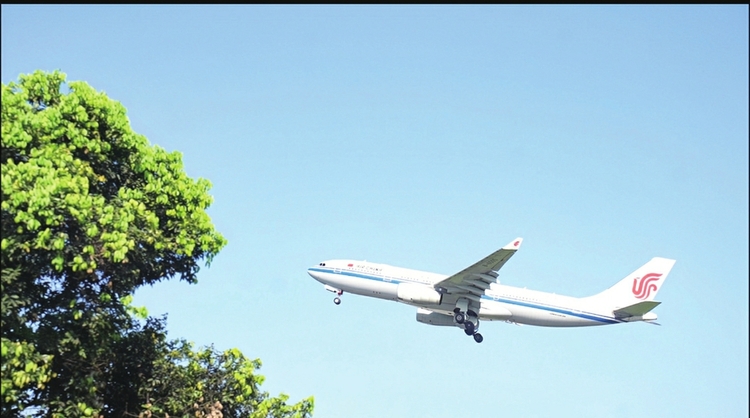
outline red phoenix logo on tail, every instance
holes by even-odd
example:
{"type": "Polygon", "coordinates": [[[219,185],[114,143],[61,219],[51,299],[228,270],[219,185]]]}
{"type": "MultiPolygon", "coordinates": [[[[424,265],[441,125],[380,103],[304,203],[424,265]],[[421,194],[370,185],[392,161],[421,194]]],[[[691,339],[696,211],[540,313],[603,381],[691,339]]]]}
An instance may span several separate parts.
{"type": "Polygon", "coordinates": [[[651,291],[656,291],[658,287],[655,283],[663,275],[656,273],[650,273],[645,275],[641,278],[636,278],[634,279],[632,291],[636,298],[640,299],[644,299],[649,297],[651,291]]]}

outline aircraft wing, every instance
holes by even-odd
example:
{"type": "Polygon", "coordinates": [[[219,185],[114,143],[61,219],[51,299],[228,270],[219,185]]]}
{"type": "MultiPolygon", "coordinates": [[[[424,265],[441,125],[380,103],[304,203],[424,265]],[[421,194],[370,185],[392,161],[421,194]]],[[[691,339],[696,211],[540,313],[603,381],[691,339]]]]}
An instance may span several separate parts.
{"type": "Polygon", "coordinates": [[[490,283],[495,282],[498,276],[497,272],[520,247],[523,238],[518,237],[507,245],[484,258],[478,262],[451,276],[435,284],[434,287],[448,293],[457,295],[464,294],[468,298],[478,302],[480,297],[484,294],[485,290],[490,289],[490,283]]]}

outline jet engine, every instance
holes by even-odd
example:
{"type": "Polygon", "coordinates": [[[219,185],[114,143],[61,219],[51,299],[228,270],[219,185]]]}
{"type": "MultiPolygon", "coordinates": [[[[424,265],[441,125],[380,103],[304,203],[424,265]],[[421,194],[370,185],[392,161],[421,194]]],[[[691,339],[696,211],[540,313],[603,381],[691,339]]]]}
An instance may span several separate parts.
{"type": "Polygon", "coordinates": [[[443,295],[430,286],[410,283],[402,283],[398,285],[397,294],[398,299],[405,302],[417,304],[433,304],[440,305],[443,295]]]}
{"type": "Polygon", "coordinates": [[[417,311],[416,318],[418,322],[438,326],[456,326],[454,321],[453,316],[436,312],[431,311],[426,309],[419,308],[417,311]]]}

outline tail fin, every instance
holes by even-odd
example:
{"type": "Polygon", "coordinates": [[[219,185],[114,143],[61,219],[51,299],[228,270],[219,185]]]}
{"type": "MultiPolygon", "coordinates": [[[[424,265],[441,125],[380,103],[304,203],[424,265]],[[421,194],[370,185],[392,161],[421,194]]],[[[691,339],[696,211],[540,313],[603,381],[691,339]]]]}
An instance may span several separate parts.
{"type": "Polygon", "coordinates": [[[656,257],[647,263],[610,288],[598,294],[591,297],[597,301],[611,306],[616,309],[622,307],[633,305],[640,302],[648,301],[652,301],[665,281],[676,260],[656,257]]]}

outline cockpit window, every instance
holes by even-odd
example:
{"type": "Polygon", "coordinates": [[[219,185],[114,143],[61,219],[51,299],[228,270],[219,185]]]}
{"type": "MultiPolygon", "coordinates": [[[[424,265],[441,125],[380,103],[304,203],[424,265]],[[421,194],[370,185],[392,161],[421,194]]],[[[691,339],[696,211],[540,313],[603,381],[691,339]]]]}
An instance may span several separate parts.
{"type": "Polygon", "coordinates": [[[325,263],[321,262],[320,264],[319,262],[319,266],[325,266],[325,263]]]}

